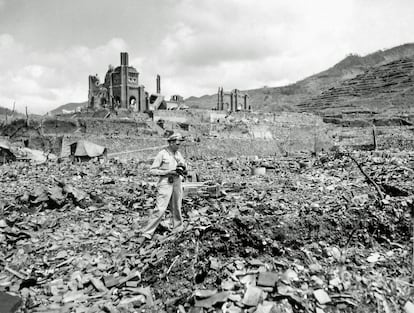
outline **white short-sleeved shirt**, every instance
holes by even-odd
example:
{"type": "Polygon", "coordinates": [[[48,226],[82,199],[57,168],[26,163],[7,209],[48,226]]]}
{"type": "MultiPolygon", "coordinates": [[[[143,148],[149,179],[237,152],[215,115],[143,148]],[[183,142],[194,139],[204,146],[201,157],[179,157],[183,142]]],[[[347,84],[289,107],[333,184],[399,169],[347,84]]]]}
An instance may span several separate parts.
{"type": "Polygon", "coordinates": [[[150,174],[158,176],[163,176],[170,171],[175,170],[178,164],[180,163],[185,165],[185,161],[179,150],[174,153],[167,149],[162,149],[156,156],[150,168],[150,174]]]}

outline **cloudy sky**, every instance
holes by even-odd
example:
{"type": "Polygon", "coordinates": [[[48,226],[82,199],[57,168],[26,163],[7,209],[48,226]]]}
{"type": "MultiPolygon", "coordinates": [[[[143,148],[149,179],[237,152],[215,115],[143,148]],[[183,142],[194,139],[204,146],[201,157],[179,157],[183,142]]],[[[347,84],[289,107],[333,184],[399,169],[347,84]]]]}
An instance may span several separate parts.
{"type": "Polygon", "coordinates": [[[155,77],[160,73],[162,80],[162,93],[168,97],[173,94],[180,94],[185,97],[216,93],[218,86],[223,86],[225,90],[236,88],[244,90],[268,86],[279,86],[289,84],[330,67],[352,52],[362,55],[414,41],[414,0],[178,0],[0,0],[0,106],[12,108],[14,101],[17,109],[23,112],[26,106],[30,112],[42,114],[65,103],[86,101],[88,94],[88,74],[97,74],[103,79],[109,64],[120,65],[120,51],[128,51],[130,63],[140,72],[140,82],[150,92],[155,92],[155,77]]]}

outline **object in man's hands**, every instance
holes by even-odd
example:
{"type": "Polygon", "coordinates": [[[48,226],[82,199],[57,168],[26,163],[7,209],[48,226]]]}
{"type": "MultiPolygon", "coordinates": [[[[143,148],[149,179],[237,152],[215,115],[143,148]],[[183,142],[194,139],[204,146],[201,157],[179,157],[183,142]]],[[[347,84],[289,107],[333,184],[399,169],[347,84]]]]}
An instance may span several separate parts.
{"type": "Polygon", "coordinates": [[[187,174],[187,170],[185,166],[186,165],[180,164],[178,164],[176,170],[177,174],[181,176],[186,176],[187,174]]]}

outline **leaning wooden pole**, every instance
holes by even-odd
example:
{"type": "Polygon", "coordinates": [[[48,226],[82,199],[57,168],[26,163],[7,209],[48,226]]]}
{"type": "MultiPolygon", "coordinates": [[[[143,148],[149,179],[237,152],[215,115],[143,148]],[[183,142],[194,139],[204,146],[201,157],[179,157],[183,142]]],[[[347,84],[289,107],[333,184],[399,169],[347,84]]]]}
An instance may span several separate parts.
{"type": "Polygon", "coordinates": [[[414,281],[414,203],[411,203],[411,212],[412,228],[412,268],[411,283],[413,283],[414,281]]]}
{"type": "Polygon", "coordinates": [[[378,185],[378,184],[374,182],[372,178],[365,172],[359,162],[349,154],[342,154],[348,156],[358,167],[362,174],[364,175],[368,182],[372,184],[375,188],[381,200],[384,199],[384,195],[382,190],[381,189],[378,185]]]}

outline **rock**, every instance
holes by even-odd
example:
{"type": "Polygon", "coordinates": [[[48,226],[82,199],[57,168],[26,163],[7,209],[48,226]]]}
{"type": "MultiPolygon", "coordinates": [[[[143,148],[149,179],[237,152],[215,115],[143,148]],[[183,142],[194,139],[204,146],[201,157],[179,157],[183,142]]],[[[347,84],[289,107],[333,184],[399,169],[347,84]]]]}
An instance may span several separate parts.
{"type": "Polygon", "coordinates": [[[271,313],[294,313],[292,306],[288,300],[287,299],[283,299],[280,301],[275,302],[275,303],[272,309],[271,313]]]}
{"type": "Polygon", "coordinates": [[[311,279],[316,287],[323,287],[324,285],[324,281],[319,277],[315,275],[314,275],[310,277],[312,278],[311,279]]]}
{"type": "Polygon", "coordinates": [[[341,288],[341,283],[342,283],[340,279],[337,277],[335,277],[329,281],[329,286],[332,287],[336,288],[340,290],[341,288]]]}
{"type": "Polygon", "coordinates": [[[63,297],[62,301],[63,303],[67,303],[76,301],[80,301],[84,300],[87,296],[81,291],[68,291],[63,297]]]}
{"type": "Polygon", "coordinates": [[[331,300],[328,294],[322,289],[318,289],[313,292],[313,294],[315,298],[318,302],[320,304],[325,304],[331,302],[331,300]]]}
{"type": "Polygon", "coordinates": [[[260,303],[257,307],[256,311],[253,312],[255,313],[271,313],[272,309],[275,304],[275,302],[263,301],[263,303],[260,303]]]}
{"type": "Polygon", "coordinates": [[[236,283],[234,281],[230,280],[225,280],[221,282],[221,288],[224,290],[234,290],[236,285],[236,283]]]}
{"type": "Polygon", "coordinates": [[[276,273],[272,272],[261,272],[260,274],[259,272],[259,277],[257,283],[257,285],[261,286],[274,287],[279,277],[280,276],[276,273]]]}
{"type": "Polygon", "coordinates": [[[337,247],[333,247],[329,250],[329,254],[336,260],[339,261],[341,258],[341,252],[337,247]]]}
{"type": "Polygon", "coordinates": [[[220,263],[217,259],[217,258],[210,257],[210,268],[214,270],[218,270],[220,269],[222,265],[220,263]]]}
{"type": "Polygon", "coordinates": [[[217,294],[217,289],[213,289],[215,290],[196,290],[193,295],[199,298],[207,298],[212,296],[216,294],[217,294]]]}
{"type": "Polygon", "coordinates": [[[234,294],[230,294],[228,298],[231,301],[237,303],[237,302],[241,302],[242,298],[240,294],[236,294],[232,293],[234,294]]]}
{"type": "Polygon", "coordinates": [[[404,306],[404,309],[405,313],[414,313],[414,304],[411,302],[409,301],[408,300],[404,306]]]}
{"type": "Polygon", "coordinates": [[[104,292],[108,290],[105,286],[102,281],[96,278],[91,278],[90,281],[97,291],[104,292]]]}
{"type": "Polygon", "coordinates": [[[115,277],[111,275],[103,278],[104,279],[104,283],[107,288],[110,288],[115,286],[119,284],[120,279],[119,277],[115,277]]]}
{"type": "Polygon", "coordinates": [[[294,281],[298,281],[298,277],[297,273],[293,270],[291,269],[287,269],[282,275],[281,279],[284,283],[289,284],[294,281]]]}
{"type": "Polygon", "coordinates": [[[291,286],[286,284],[281,281],[280,280],[277,284],[277,290],[279,294],[286,295],[292,294],[294,291],[294,290],[291,286]]]}
{"type": "Polygon", "coordinates": [[[139,295],[129,298],[124,298],[119,302],[118,306],[129,306],[127,305],[139,306],[145,303],[146,303],[146,297],[143,295],[139,295]]]}
{"type": "Polygon", "coordinates": [[[4,292],[0,291],[0,312],[3,313],[11,313],[16,312],[19,307],[21,306],[22,302],[22,300],[18,297],[10,295],[4,292]]]}
{"type": "Polygon", "coordinates": [[[239,280],[242,284],[247,285],[256,285],[256,275],[254,274],[250,274],[246,275],[240,276],[239,280]]]}
{"type": "Polygon", "coordinates": [[[322,271],[322,266],[318,263],[314,263],[309,265],[309,270],[311,274],[313,274],[318,273],[322,271]]]}
{"type": "Polygon", "coordinates": [[[66,251],[59,251],[56,256],[57,259],[62,259],[67,257],[68,255],[66,251]]]}
{"type": "Polygon", "coordinates": [[[243,309],[239,307],[234,305],[235,304],[231,304],[225,311],[225,312],[232,313],[240,313],[244,312],[241,310],[243,309]]]}
{"type": "Polygon", "coordinates": [[[367,261],[371,263],[375,263],[375,262],[379,261],[380,257],[381,257],[380,253],[376,252],[372,253],[368,258],[367,256],[367,261]]]}
{"type": "Polygon", "coordinates": [[[253,286],[249,285],[251,286],[248,286],[242,301],[246,306],[257,306],[261,299],[263,294],[263,292],[260,288],[253,286]]]}
{"type": "Polygon", "coordinates": [[[210,308],[211,307],[217,303],[221,303],[227,301],[228,298],[230,293],[226,291],[227,292],[221,292],[214,295],[208,298],[200,300],[196,300],[195,302],[195,306],[198,307],[210,308]]]}
{"type": "Polygon", "coordinates": [[[127,281],[125,284],[126,287],[137,287],[139,283],[138,281],[127,281]]]}

